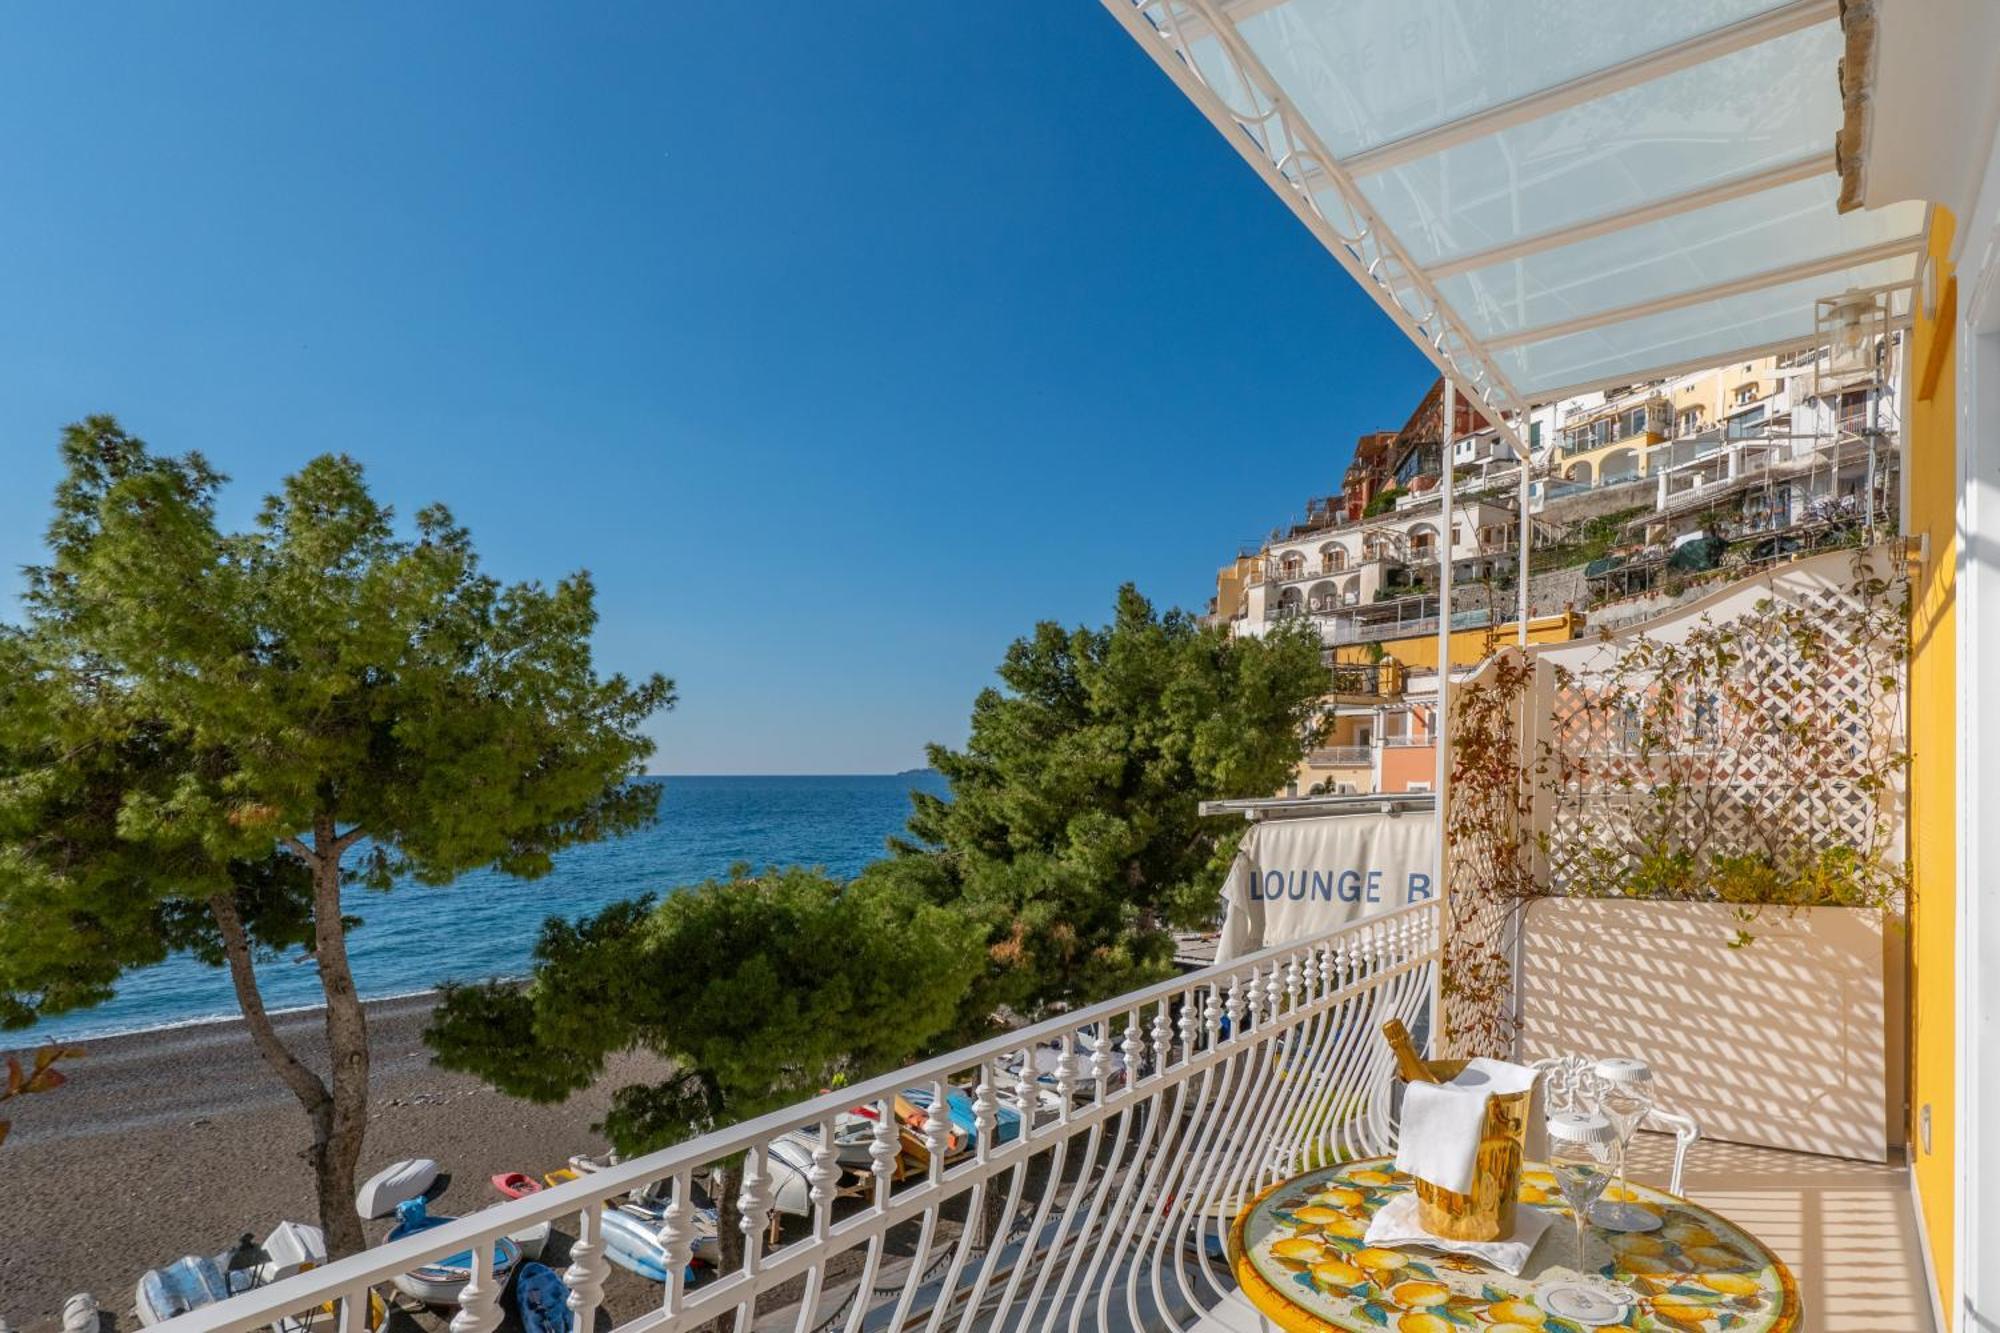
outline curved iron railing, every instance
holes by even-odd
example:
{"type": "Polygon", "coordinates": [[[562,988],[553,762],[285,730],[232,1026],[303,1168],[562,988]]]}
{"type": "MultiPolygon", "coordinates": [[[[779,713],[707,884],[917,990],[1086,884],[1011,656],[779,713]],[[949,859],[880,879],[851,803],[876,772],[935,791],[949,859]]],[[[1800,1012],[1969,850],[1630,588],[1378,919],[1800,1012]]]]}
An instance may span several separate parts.
{"type": "Polygon", "coordinates": [[[238,1333],[267,1326],[363,1333],[370,1290],[426,1263],[470,1250],[473,1266],[451,1333],[492,1333],[503,1317],[490,1257],[497,1238],[546,1222],[574,1237],[566,1277],[578,1329],[593,1329],[610,1281],[650,1293],[645,1313],[615,1325],[628,1333],[691,1329],[725,1318],[741,1333],[755,1327],[822,1333],[912,1329],[1190,1329],[1232,1295],[1226,1239],[1234,1216],[1262,1186],[1318,1164],[1389,1149],[1392,1058],[1377,1032],[1390,1015],[1423,1030],[1439,961],[1440,919],[1436,903],[1423,903],[1159,984],[475,1213],[163,1323],[168,1333],[238,1333]],[[615,1210],[626,1246],[635,1220],[655,1238],[667,1280],[653,1283],[613,1268],[605,1220],[615,1210]],[[705,1185],[732,1180],[741,1218],[742,1258],[722,1265],[705,1185]]]}

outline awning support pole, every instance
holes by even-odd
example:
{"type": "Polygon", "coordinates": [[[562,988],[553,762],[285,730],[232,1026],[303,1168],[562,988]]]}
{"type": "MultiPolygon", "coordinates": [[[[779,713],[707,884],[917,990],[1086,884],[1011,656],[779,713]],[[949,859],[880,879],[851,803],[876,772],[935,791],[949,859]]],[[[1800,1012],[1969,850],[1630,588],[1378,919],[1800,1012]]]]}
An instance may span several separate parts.
{"type": "Polygon", "coordinates": [[[1517,642],[1522,649],[1528,647],[1530,602],[1529,594],[1531,533],[1530,502],[1531,479],[1530,475],[1532,423],[1524,416],[1520,423],[1520,439],[1518,499],[1517,642]]]}
{"type": "MultiPolygon", "coordinates": [[[[1437,700],[1432,729],[1436,756],[1435,777],[1437,837],[1436,892],[1440,903],[1438,917],[1441,950],[1450,930],[1447,829],[1450,767],[1449,720],[1451,674],[1453,545],[1452,534],[1455,522],[1453,473],[1454,432],[1457,402],[1455,384],[1447,377],[1444,382],[1440,456],[1442,513],[1438,591],[1437,700]]],[[[1442,985],[1442,961],[1434,967],[1432,980],[1431,1045],[1433,1057],[1446,1053],[1442,985]]]]}

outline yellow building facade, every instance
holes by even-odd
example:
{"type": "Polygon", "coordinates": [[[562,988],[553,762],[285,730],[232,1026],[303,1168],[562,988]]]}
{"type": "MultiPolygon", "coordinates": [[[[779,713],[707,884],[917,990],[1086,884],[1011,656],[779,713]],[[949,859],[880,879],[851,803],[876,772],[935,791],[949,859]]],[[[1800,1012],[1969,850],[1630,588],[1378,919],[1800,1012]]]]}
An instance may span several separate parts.
{"type": "Polygon", "coordinates": [[[1939,297],[1929,312],[1916,310],[1906,363],[1909,537],[1919,557],[1911,562],[1908,699],[1911,758],[1909,785],[1908,1023],[1909,1155],[1935,1279],[1942,1297],[1954,1290],[1957,1153],[1958,844],[1957,587],[1958,440],[1956,434],[1956,286],[1947,257],[1953,223],[1940,207],[1929,243],[1939,297]]]}

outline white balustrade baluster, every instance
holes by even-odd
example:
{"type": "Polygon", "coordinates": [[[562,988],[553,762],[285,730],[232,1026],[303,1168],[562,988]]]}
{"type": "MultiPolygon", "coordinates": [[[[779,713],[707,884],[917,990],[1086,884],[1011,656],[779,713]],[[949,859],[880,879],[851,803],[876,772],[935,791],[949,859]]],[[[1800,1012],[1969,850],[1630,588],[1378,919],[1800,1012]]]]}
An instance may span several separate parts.
{"type": "Polygon", "coordinates": [[[768,1149],[760,1145],[749,1150],[745,1155],[739,1195],[740,1228],[745,1238],[745,1268],[753,1268],[760,1264],[765,1248],[765,1239],[770,1222],[773,1198],[771,1180],[767,1166],[768,1149]]]}
{"type": "Polygon", "coordinates": [[[973,1092],[972,1104],[978,1160],[982,1162],[989,1161],[996,1146],[999,1122],[999,1103],[991,1081],[991,1064],[983,1062],[979,1068],[978,1079],[973,1092]]]}
{"type": "Polygon", "coordinates": [[[339,1302],[339,1333],[367,1333],[367,1322],[370,1311],[372,1289],[366,1286],[346,1292],[339,1302]]]}
{"type": "Polygon", "coordinates": [[[501,1292],[493,1273],[495,1240],[485,1239],[471,1247],[470,1253],[472,1261],[468,1280],[459,1292],[459,1309],[449,1322],[450,1333],[490,1333],[498,1327],[503,1316],[499,1303],[501,1292]]]}
{"type": "Polygon", "coordinates": [[[1073,1048],[1074,1033],[1064,1033],[1052,1072],[1055,1091],[1059,1101],[1058,1119],[1065,1123],[1071,1118],[1076,1066],[1073,1048]]]}
{"type": "Polygon", "coordinates": [[[664,1307],[669,1313],[678,1312],[685,1303],[688,1266],[692,1259],[698,1231],[692,1195],[692,1172],[684,1169],[672,1178],[671,1191],[658,1234],[662,1242],[663,1260],[667,1275],[663,1293],[664,1307]]]}
{"type": "Polygon", "coordinates": [[[816,1125],[817,1135],[806,1174],[809,1201],[812,1211],[812,1234],[810,1240],[798,1242],[811,1253],[795,1323],[796,1333],[806,1333],[817,1310],[824,1281],[827,1256],[824,1249],[831,1227],[831,1212],[839,1177],[834,1144],[835,1124],[831,1117],[825,1117],[816,1125]]]}
{"type": "Polygon", "coordinates": [[[875,1202],[878,1209],[886,1207],[889,1201],[898,1160],[901,1153],[901,1133],[895,1116],[893,1099],[885,1097],[878,1102],[872,1128],[869,1151],[871,1170],[875,1180],[875,1202]]]}
{"type": "MultiPolygon", "coordinates": [[[[767,1228],[771,1219],[772,1194],[770,1180],[765,1163],[767,1148],[759,1143],[745,1152],[738,1203],[740,1216],[739,1226],[744,1237],[742,1273],[753,1278],[762,1266],[767,1228]]],[[[754,1290],[736,1306],[736,1328],[739,1333],[747,1333],[755,1317],[755,1296],[754,1290]]]]}
{"type": "Polygon", "coordinates": [[[570,1250],[570,1263],[564,1273],[564,1282],[568,1289],[566,1304],[572,1314],[572,1327],[582,1330],[594,1329],[595,1315],[602,1301],[604,1285],[610,1271],[603,1226],[604,1201],[591,1201],[581,1209],[578,1216],[578,1234],[570,1250]]]}
{"type": "Polygon", "coordinates": [[[1164,1080],[1171,1053],[1174,1028],[1168,1000],[1162,997],[1155,1012],[1152,1027],[1152,1078],[1164,1080]]]}
{"type": "Polygon", "coordinates": [[[931,1101],[926,1113],[923,1130],[926,1145],[930,1155],[930,1175],[935,1180],[942,1177],[951,1143],[951,1127],[946,1098],[947,1088],[942,1078],[931,1082],[931,1101]]]}
{"type": "Polygon", "coordinates": [[[807,1176],[810,1200],[815,1210],[815,1234],[823,1239],[831,1222],[831,1210],[840,1173],[837,1167],[834,1143],[835,1128],[831,1117],[821,1120],[807,1176]]]}
{"type": "Polygon", "coordinates": [[[1112,1035],[1108,1024],[1098,1027],[1088,1063],[1090,1077],[1093,1085],[1093,1104],[1102,1104],[1107,1094],[1108,1082],[1112,1069],[1112,1035]]]}

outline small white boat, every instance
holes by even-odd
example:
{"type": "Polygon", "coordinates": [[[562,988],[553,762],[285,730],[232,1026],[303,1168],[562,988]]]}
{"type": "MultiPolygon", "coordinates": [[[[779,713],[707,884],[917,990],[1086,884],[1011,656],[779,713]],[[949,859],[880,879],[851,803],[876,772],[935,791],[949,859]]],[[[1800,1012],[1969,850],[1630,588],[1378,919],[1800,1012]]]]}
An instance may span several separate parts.
{"type": "Polygon", "coordinates": [[[253,1270],[254,1286],[272,1283],[325,1264],[328,1254],[323,1231],[317,1226],[283,1221],[265,1239],[262,1246],[263,1260],[253,1270]]]}
{"type": "Polygon", "coordinates": [[[101,1324],[99,1303],[93,1295],[86,1292],[73,1295],[64,1302],[61,1316],[63,1333],[99,1333],[101,1324]]]}
{"type": "MultiPolygon", "coordinates": [[[[606,1210],[602,1218],[607,1257],[624,1269],[651,1280],[663,1282],[667,1279],[666,1250],[661,1234],[664,1224],[665,1201],[651,1201],[643,1203],[626,1203],[606,1210]]],[[[716,1212],[711,1208],[696,1208],[692,1258],[710,1264],[719,1263],[720,1253],[716,1212]]]]}
{"type": "Polygon", "coordinates": [[[793,1131],[771,1142],[765,1155],[765,1165],[772,1189],[773,1205],[776,1212],[797,1216],[807,1216],[811,1213],[810,1173],[819,1144],[817,1135],[806,1131],[793,1131]]]}
{"type": "MultiPolygon", "coordinates": [[[[283,1221],[257,1246],[247,1234],[230,1250],[214,1256],[188,1256],[142,1275],[135,1294],[135,1310],[142,1324],[151,1325],[257,1287],[286,1278],[326,1263],[327,1251],[322,1230],[316,1226],[283,1221]]],[[[74,1305],[79,1328],[96,1329],[94,1313],[87,1318],[80,1303],[90,1298],[79,1295],[65,1305],[65,1320],[70,1319],[74,1305]]]]}
{"type": "MultiPolygon", "coordinates": [[[[395,1276],[390,1280],[401,1291],[426,1305],[443,1306],[457,1305],[465,1285],[470,1281],[474,1254],[468,1249],[429,1262],[413,1270],[395,1276]]],[[[433,1217],[428,1214],[421,1198],[410,1198],[398,1206],[399,1221],[385,1240],[391,1242],[455,1220],[450,1217],[433,1217]]],[[[520,1245],[508,1236],[494,1242],[492,1274],[497,1289],[503,1292],[522,1259],[520,1245]]]]}
{"type": "Polygon", "coordinates": [[[144,1272],[135,1289],[135,1312],[142,1325],[153,1325],[225,1299],[250,1286],[247,1279],[234,1288],[221,1260],[213,1256],[186,1255],[172,1263],[144,1272]]]}
{"type": "Polygon", "coordinates": [[[434,1159],[405,1159],[393,1163],[364,1182],[356,1192],[356,1210],[363,1219],[377,1219],[391,1216],[402,1202],[421,1196],[437,1181],[440,1166],[434,1159]]]}
{"type": "Polygon", "coordinates": [[[547,1220],[532,1226],[511,1232],[508,1237],[518,1245],[524,1260],[538,1260],[546,1248],[552,1233],[552,1223],[547,1220]]]}

